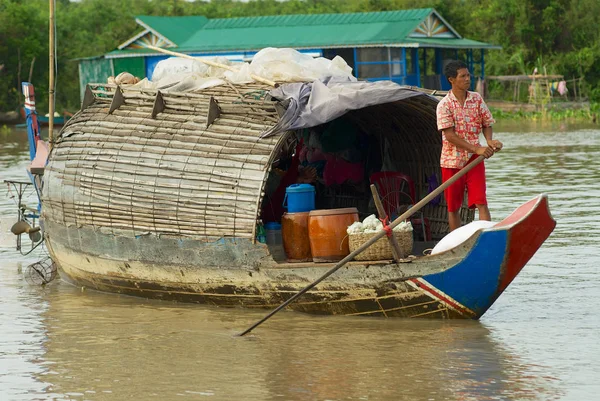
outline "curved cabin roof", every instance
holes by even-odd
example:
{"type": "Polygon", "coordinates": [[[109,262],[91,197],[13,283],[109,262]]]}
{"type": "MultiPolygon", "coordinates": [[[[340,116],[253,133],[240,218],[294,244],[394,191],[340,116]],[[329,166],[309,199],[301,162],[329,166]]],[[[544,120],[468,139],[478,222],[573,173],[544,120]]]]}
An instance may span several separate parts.
{"type": "MultiPolygon", "coordinates": [[[[269,95],[271,88],[261,84],[217,86],[192,93],[162,93],[156,90],[122,89],[113,85],[90,85],[82,109],[63,128],[52,151],[45,175],[44,204],[44,217],[67,226],[87,226],[117,235],[143,235],[147,234],[192,237],[209,241],[225,237],[253,239],[262,200],[265,181],[278,148],[291,133],[286,131],[263,137],[281,122],[274,99],[269,95]]],[[[440,136],[436,128],[435,113],[436,99],[422,93],[395,102],[368,106],[348,114],[365,132],[384,137],[396,156],[410,164],[413,173],[439,170],[440,136]]],[[[397,88],[401,92],[415,92],[411,88],[397,88]]]]}

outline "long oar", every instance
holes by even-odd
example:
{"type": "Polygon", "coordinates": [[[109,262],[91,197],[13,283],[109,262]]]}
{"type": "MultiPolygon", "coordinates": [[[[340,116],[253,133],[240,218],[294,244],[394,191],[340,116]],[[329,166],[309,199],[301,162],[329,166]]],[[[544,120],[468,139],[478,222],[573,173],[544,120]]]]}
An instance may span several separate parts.
{"type": "MultiPolygon", "coordinates": [[[[194,57],[187,54],[172,51],[154,46],[150,45],[143,45],[147,48],[166,54],[174,56],[193,60],[198,61],[211,66],[228,70],[234,72],[238,72],[237,68],[223,64],[197,57],[194,57]]],[[[252,73],[249,73],[250,77],[256,81],[261,82],[274,87],[278,87],[277,83],[268,79],[259,76],[252,73]]]]}
{"type": "MultiPolygon", "coordinates": [[[[259,321],[240,334],[240,336],[244,336],[258,326],[267,320],[279,311],[284,308],[325,279],[335,272],[356,256],[372,245],[381,238],[386,235],[386,230],[382,229],[380,232],[344,258],[328,271],[315,281],[304,288],[296,294],[287,300],[259,321]]],[[[480,156],[462,169],[451,178],[425,197],[399,217],[394,220],[389,226],[392,229],[412,215],[428,203],[461,177],[477,165],[484,160],[484,156],[480,156]]]]}

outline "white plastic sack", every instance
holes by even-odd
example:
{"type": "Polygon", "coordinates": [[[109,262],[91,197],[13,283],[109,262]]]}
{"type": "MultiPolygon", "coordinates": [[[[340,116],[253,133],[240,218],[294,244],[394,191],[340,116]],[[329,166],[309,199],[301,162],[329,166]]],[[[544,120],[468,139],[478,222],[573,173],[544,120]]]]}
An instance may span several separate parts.
{"type": "Polygon", "coordinates": [[[249,75],[248,70],[248,65],[245,63],[234,63],[224,57],[210,57],[200,58],[193,60],[185,58],[174,57],[160,61],[156,66],[152,76],[152,82],[155,88],[162,89],[166,91],[176,91],[181,92],[205,89],[205,88],[226,84],[225,79],[238,84],[251,82],[252,80],[249,75]],[[227,69],[209,65],[201,61],[203,60],[208,61],[237,69],[239,72],[233,72],[227,69]]]}
{"type": "Polygon", "coordinates": [[[224,57],[199,57],[195,60],[185,58],[173,57],[160,61],[156,66],[152,75],[152,87],[168,91],[190,91],[203,89],[212,86],[225,84],[225,80],[235,84],[241,84],[253,82],[251,74],[277,82],[309,82],[330,77],[339,77],[344,80],[353,82],[357,80],[352,74],[352,69],[341,57],[337,56],[332,60],[321,57],[316,58],[289,48],[266,48],[259,51],[253,58],[252,63],[234,62],[224,57]],[[234,71],[227,69],[207,65],[201,61],[206,60],[233,68],[234,71]]]}
{"type": "Polygon", "coordinates": [[[268,79],[280,82],[299,82],[312,81],[332,76],[341,77],[347,77],[354,81],[357,79],[352,75],[352,69],[341,57],[337,56],[332,60],[321,57],[315,58],[309,55],[301,53],[291,48],[264,48],[257,53],[250,64],[250,69],[252,73],[268,79]]]}
{"type": "Polygon", "coordinates": [[[192,73],[197,72],[204,76],[208,71],[208,65],[205,64],[198,61],[185,58],[175,57],[171,57],[169,58],[158,62],[152,74],[151,80],[156,83],[161,80],[169,76],[192,73]]]}
{"type": "Polygon", "coordinates": [[[437,254],[456,247],[464,242],[468,239],[478,230],[492,227],[497,223],[483,220],[474,221],[451,232],[441,239],[432,250],[431,254],[437,254]]]}

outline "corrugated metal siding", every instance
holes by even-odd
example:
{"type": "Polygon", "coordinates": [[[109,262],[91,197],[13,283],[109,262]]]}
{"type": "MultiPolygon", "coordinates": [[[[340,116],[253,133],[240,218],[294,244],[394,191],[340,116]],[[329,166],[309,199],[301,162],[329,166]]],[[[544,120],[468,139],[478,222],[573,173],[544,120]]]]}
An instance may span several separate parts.
{"type": "MultiPolygon", "coordinates": [[[[210,19],[208,23],[204,26],[203,30],[218,29],[223,29],[257,27],[278,27],[301,26],[335,25],[354,24],[365,24],[387,22],[405,22],[415,27],[415,22],[419,22],[431,13],[433,9],[427,8],[425,9],[416,9],[378,12],[352,13],[324,14],[310,14],[254,17],[232,18],[210,19]]],[[[356,32],[358,36],[361,32],[356,32]]]]}
{"type": "Polygon", "coordinates": [[[91,86],[96,94],[95,102],[74,116],[61,132],[46,169],[43,196],[45,220],[68,226],[84,226],[121,236],[168,235],[214,241],[221,237],[253,238],[263,184],[273,150],[281,136],[260,139],[260,134],[277,122],[277,113],[270,102],[264,103],[265,87],[257,85],[248,85],[235,88],[217,87],[194,94],[164,94],[165,109],[155,117],[151,117],[156,91],[125,90],[125,103],[108,115],[115,87],[104,85],[91,86]],[[207,130],[206,121],[210,96],[216,98],[222,110],[221,116],[207,130]]]}
{"type": "Polygon", "coordinates": [[[187,41],[181,45],[178,51],[206,51],[252,49],[260,49],[266,47],[321,48],[327,47],[393,43],[401,42],[412,30],[405,25],[398,23],[377,22],[369,24],[343,24],[335,26],[329,25],[276,27],[250,27],[213,30],[203,30],[195,34],[187,41]]]}
{"type": "Polygon", "coordinates": [[[80,94],[80,98],[82,101],[85,93],[86,85],[90,82],[106,82],[108,77],[114,76],[114,71],[112,59],[98,58],[93,59],[79,60],[79,72],[80,94]]]}
{"type": "MultiPolygon", "coordinates": [[[[141,79],[146,76],[145,61],[144,57],[129,57],[127,58],[119,58],[113,60],[114,70],[115,76],[122,72],[128,72],[141,79]]],[[[97,81],[90,81],[93,82],[99,82],[97,81]]]]}
{"type": "Polygon", "coordinates": [[[444,38],[408,38],[406,43],[418,43],[420,47],[444,48],[459,49],[500,49],[503,47],[486,43],[468,39],[444,38]]]}
{"type": "Polygon", "coordinates": [[[324,47],[395,43],[403,41],[433,9],[418,9],[368,13],[299,15],[235,18],[209,20],[207,24],[179,46],[179,50],[215,51],[219,50],[258,49],[265,47],[274,47],[315,48],[324,47]]]}

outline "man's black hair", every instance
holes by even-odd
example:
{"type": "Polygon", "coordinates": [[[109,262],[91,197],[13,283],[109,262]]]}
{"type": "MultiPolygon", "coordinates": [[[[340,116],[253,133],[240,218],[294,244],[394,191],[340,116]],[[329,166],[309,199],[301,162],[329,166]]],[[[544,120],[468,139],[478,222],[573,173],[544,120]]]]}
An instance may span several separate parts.
{"type": "Polygon", "coordinates": [[[469,69],[468,68],[468,66],[463,62],[459,60],[453,60],[446,64],[445,68],[444,69],[444,74],[448,80],[449,82],[449,78],[456,78],[458,74],[458,70],[465,68],[469,69]]]}

